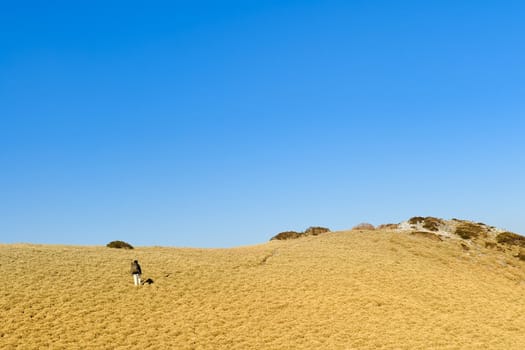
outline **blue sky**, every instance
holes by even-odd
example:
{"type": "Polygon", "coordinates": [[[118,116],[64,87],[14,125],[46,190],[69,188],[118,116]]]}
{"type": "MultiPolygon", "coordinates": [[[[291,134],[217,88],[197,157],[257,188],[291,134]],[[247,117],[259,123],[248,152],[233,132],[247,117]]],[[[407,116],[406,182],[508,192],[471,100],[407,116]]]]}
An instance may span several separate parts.
{"type": "Polygon", "coordinates": [[[525,3],[518,1],[273,1],[69,2],[20,2],[0,4],[0,243],[23,242],[102,245],[117,238],[135,245],[223,247],[262,243],[278,232],[321,225],[336,230],[349,228],[363,221],[375,224],[399,222],[416,215],[471,219],[525,234],[524,208],[525,132],[525,3]]]}

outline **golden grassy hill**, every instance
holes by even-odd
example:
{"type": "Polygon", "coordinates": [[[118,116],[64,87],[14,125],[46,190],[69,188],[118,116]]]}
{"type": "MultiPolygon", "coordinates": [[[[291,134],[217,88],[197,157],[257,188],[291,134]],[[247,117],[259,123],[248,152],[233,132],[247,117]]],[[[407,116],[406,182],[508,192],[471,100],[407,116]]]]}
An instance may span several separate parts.
{"type": "Polygon", "coordinates": [[[502,251],[454,238],[438,241],[404,232],[355,230],[307,237],[291,241],[272,241],[262,245],[230,249],[185,249],[153,247],[124,250],[107,248],[39,245],[0,245],[0,268],[2,279],[0,286],[0,349],[126,349],[133,348],[176,349],[523,349],[525,345],[525,262],[513,257],[516,252],[509,249],[502,251]],[[154,284],[134,287],[128,271],[131,258],[141,262],[145,278],[153,278],[154,284]]]}

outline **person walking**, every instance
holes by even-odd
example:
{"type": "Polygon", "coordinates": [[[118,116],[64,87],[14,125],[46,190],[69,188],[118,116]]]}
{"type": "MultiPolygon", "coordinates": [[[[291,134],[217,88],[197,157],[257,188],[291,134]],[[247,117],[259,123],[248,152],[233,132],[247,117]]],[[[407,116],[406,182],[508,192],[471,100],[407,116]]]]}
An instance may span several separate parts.
{"type": "Polygon", "coordinates": [[[130,271],[133,276],[134,284],[136,286],[140,285],[141,283],[141,273],[142,275],[141,267],[136,259],[131,263],[131,267],[130,271]]]}

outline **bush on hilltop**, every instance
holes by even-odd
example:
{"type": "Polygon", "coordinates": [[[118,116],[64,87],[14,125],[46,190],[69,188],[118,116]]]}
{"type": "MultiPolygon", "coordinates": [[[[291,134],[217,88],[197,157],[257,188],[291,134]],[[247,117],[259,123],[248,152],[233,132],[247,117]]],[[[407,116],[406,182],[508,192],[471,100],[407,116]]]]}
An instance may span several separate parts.
{"type": "Polygon", "coordinates": [[[413,217],[408,220],[409,224],[410,224],[414,225],[424,221],[425,219],[426,218],[419,216],[415,216],[417,217],[413,217]]]}
{"type": "Polygon", "coordinates": [[[289,231],[285,231],[278,234],[271,238],[270,240],[286,240],[309,236],[315,236],[328,232],[330,232],[330,229],[323,227],[316,226],[314,227],[310,227],[306,230],[303,232],[289,231]]]}
{"type": "Polygon", "coordinates": [[[128,243],[123,241],[117,240],[118,241],[113,241],[107,244],[106,247],[112,248],[127,249],[133,249],[135,248],[128,243]]]}
{"type": "Polygon", "coordinates": [[[304,234],[294,231],[285,231],[278,234],[271,238],[271,240],[282,240],[295,239],[300,237],[304,234]]]}
{"type": "Polygon", "coordinates": [[[323,233],[330,232],[330,229],[324,227],[320,227],[316,226],[317,227],[310,227],[303,233],[306,235],[318,235],[323,233]]]}
{"type": "Polygon", "coordinates": [[[431,231],[438,231],[441,224],[443,224],[443,221],[440,219],[433,217],[427,217],[424,219],[423,228],[424,228],[431,231]]]}
{"type": "Polygon", "coordinates": [[[455,233],[464,239],[468,239],[477,238],[481,235],[485,234],[486,232],[484,227],[478,224],[473,223],[469,222],[463,222],[457,226],[456,229],[455,233]]]}
{"type": "Polygon", "coordinates": [[[525,248],[525,237],[511,232],[501,232],[496,238],[497,242],[499,243],[503,243],[509,245],[514,245],[518,246],[523,247],[525,248]]]}
{"type": "Polygon", "coordinates": [[[439,231],[439,228],[442,223],[443,225],[443,220],[433,217],[425,217],[415,216],[417,217],[413,217],[408,220],[409,224],[414,225],[422,224],[422,227],[430,231],[439,231]]]}

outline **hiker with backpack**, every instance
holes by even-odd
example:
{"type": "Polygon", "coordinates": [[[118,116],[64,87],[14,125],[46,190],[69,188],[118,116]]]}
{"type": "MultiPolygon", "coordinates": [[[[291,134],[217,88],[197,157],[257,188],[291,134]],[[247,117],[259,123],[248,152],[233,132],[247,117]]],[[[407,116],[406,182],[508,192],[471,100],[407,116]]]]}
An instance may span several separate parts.
{"type": "Polygon", "coordinates": [[[131,263],[131,267],[130,271],[133,277],[135,287],[141,284],[141,273],[142,275],[141,267],[136,259],[131,263]]]}

